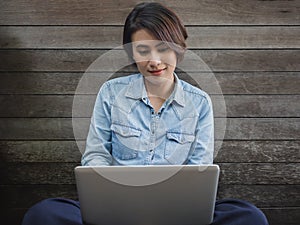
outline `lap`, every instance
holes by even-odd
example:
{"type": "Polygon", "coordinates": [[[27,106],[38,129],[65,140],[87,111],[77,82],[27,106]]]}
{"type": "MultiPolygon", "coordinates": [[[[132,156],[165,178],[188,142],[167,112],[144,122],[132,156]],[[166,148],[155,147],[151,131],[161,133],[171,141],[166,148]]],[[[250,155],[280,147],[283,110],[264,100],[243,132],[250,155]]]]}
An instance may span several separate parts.
{"type": "MultiPolygon", "coordinates": [[[[22,225],[54,225],[52,224],[61,225],[82,225],[82,222],[79,202],[73,200],[61,198],[50,198],[42,201],[30,208],[24,217],[22,225]]],[[[268,225],[267,219],[263,213],[256,207],[249,202],[237,199],[226,199],[222,200],[218,200],[216,203],[215,208],[214,220],[211,225],[239,225],[241,224],[246,225],[254,225],[252,224],[260,225],[268,225]]]]}

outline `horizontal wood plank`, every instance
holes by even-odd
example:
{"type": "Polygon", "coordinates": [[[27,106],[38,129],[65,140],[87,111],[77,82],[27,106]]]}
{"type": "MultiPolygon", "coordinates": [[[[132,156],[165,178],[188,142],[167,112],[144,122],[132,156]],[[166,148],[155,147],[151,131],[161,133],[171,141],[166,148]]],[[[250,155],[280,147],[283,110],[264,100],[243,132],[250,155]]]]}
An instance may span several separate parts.
{"type": "Polygon", "coordinates": [[[299,163],[294,163],[296,164],[291,163],[285,164],[287,163],[253,163],[249,164],[245,163],[220,163],[221,172],[220,173],[220,183],[223,184],[270,184],[268,185],[275,184],[300,184],[298,179],[300,171],[299,163]]]}
{"type": "MultiPolygon", "coordinates": [[[[216,146],[222,145],[217,152],[215,152],[215,163],[230,162],[234,163],[249,162],[262,162],[299,163],[300,161],[299,151],[300,147],[300,141],[226,141],[220,142],[216,141],[216,146]]],[[[78,163],[80,162],[82,153],[85,147],[85,141],[66,141],[0,141],[0,154],[2,162],[46,162],[44,163],[53,162],[71,162],[78,163]]]]}
{"type": "MultiPolygon", "coordinates": [[[[299,108],[300,110],[300,95],[253,95],[255,96],[247,95],[225,95],[224,97],[226,108],[227,117],[299,117],[300,115],[299,108]]],[[[216,117],[223,116],[222,114],[224,114],[219,107],[218,107],[223,100],[220,96],[211,96],[213,103],[215,115],[216,117]]]]}
{"type": "Polygon", "coordinates": [[[220,184],[218,188],[218,192],[217,197],[219,199],[233,198],[242,199],[250,202],[254,204],[259,207],[298,207],[300,202],[299,203],[299,199],[292,199],[294,198],[298,198],[299,194],[297,190],[299,187],[299,185],[238,185],[220,184]]]}
{"type": "MultiPolygon", "coordinates": [[[[122,25],[126,17],[136,3],[141,2],[137,0],[121,1],[116,5],[115,1],[103,0],[98,0],[94,1],[86,0],[82,0],[78,1],[74,4],[67,1],[48,1],[36,0],[29,1],[23,0],[15,0],[11,1],[3,1],[0,5],[2,12],[0,15],[0,25],[59,25],[64,24],[68,25],[81,24],[107,24],[122,25]]],[[[284,24],[296,25],[300,25],[299,12],[299,1],[250,1],[246,2],[241,0],[228,1],[230,0],[221,1],[191,0],[183,2],[179,0],[173,0],[169,1],[161,1],[174,10],[182,19],[185,24],[194,25],[239,25],[243,24],[266,25],[286,25],[284,24]]]]}
{"type": "MultiPolygon", "coordinates": [[[[8,72],[0,73],[0,93],[3,94],[74,94],[76,90],[78,83],[83,75],[83,72],[75,73],[45,73],[41,72],[37,73],[8,72]]],[[[99,89],[99,87],[95,87],[91,90],[96,93],[99,89]]],[[[299,74],[299,80],[300,78],[300,72],[299,74]]]]}
{"type": "MultiPolygon", "coordinates": [[[[2,107],[0,110],[0,117],[80,117],[91,117],[96,95],[76,95],[75,101],[73,95],[0,95],[0,103],[2,107]]],[[[228,95],[224,96],[212,95],[212,99],[215,117],[288,117],[300,117],[300,95],[228,95]],[[226,112],[220,107],[221,103],[225,101],[226,107],[226,112]]]]}
{"type": "MultiPolygon", "coordinates": [[[[103,72],[108,71],[115,72],[125,66],[129,65],[124,52],[120,50],[107,51],[101,50],[0,50],[0,71],[4,72],[7,71],[50,71],[54,72],[61,71],[67,72],[92,70],[93,71],[103,72]]],[[[238,72],[243,71],[300,71],[300,50],[195,50],[188,52],[184,62],[178,64],[178,68],[187,71],[195,71],[193,72],[208,71],[220,72],[225,71],[234,71],[238,72]]]]}
{"type": "Polygon", "coordinates": [[[84,149],[85,145],[85,141],[66,141],[61,141],[0,141],[1,156],[2,162],[45,162],[43,163],[52,162],[70,162],[79,163],[81,159],[81,153],[79,149],[84,149]]]}
{"type": "Polygon", "coordinates": [[[279,27],[273,26],[261,26],[257,27],[253,26],[249,27],[244,27],[240,26],[236,27],[225,27],[188,27],[187,30],[189,36],[187,40],[187,44],[188,48],[197,49],[253,49],[272,49],[289,48],[298,49],[300,46],[299,40],[300,32],[300,28],[297,26],[286,26],[288,27],[280,26],[279,27]]]}
{"type": "Polygon", "coordinates": [[[222,144],[221,148],[219,148],[219,151],[215,152],[215,157],[214,161],[217,163],[222,162],[233,162],[237,163],[242,162],[287,162],[285,163],[294,162],[300,162],[300,154],[299,156],[300,142],[298,141],[253,141],[230,141],[216,142],[216,146],[222,144]]]}
{"type": "MultiPolygon", "coordinates": [[[[7,49],[84,49],[101,49],[114,48],[122,45],[123,26],[44,26],[0,26],[0,48],[7,49]]],[[[187,27],[187,31],[189,36],[187,40],[187,47],[195,49],[238,49],[245,48],[249,49],[268,48],[272,49],[289,48],[299,48],[300,44],[299,38],[300,34],[300,28],[297,26],[278,27],[268,26],[257,26],[245,27],[241,26],[235,27],[214,27],[187,27]]]]}
{"type": "MultiPolygon", "coordinates": [[[[72,127],[72,118],[0,118],[1,127],[0,128],[0,140],[33,140],[37,139],[40,140],[47,139],[51,140],[55,139],[64,140],[74,140],[73,127],[77,140],[82,140],[86,138],[90,122],[90,118],[74,118],[72,127]]],[[[300,140],[300,135],[299,128],[300,126],[300,118],[227,118],[225,140],[300,140]]],[[[222,132],[226,119],[222,118],[215,118],[215,135],[216,139],[224,138],[222,132]]]]}
{"type": "Polygon", "coordinates": [[[300,220],[300,207],[290,208],[286,207],[288,208],[266,208],[262,209],[262,210],[266,216],[270,225],[298,225],[300,220]]]}
{"type": "Polygon", "coordinates": [[[260,72],[254,73],[245,73],[242,72],[238,73],[214,73],[217,79],[222,90],[223,94],[298,94],[300,91],[299,87],[300,83],[300,76],[298,76],[298,73],[280,72],[269,72],[264,73],[260,72]]]}
{"type": "MultiPolygon", "coordinates": [[[[300,170],[299,163],[238,163],[220,163],[220,185],[226,184],[237,185],[251,185],[255,184],[270,185],[300,185],[299,180],[300,170]]],[[[8,185],[17,184],[75,184],[74,175],[74,168],[80,163],[2,163],[0,166],[1,169],[0,174],[2,184],[8,185]]]]}
{"type": "Polygon", "coordinates": [[[2,207],[6,206],[6,208],[28,208],[38,202],[45,199],[50,198],[67,198],[76,200],[78,199],[77,192],[75,183],[70,185],[1,185],[0,188],[3,199],[4,198],[1,204],[2,207]]]}
{"type": "MultiPolygon", "coordinates": [[[[85,94],[97,94],[101,85],[105,80],[101,79],[102,76],[107,77],[107,73],[94,75],[90,73],[83,76],[83,72],[64,73],[24,72],[2,72],[0,75],[0,94],[53,94],[57,95],[72,94],[76,93],[80,94],[83,92],[76,91],[77,85],[80,85],[84,77],[87,77],[88,82],[85,94]]],[[[218,82],[223,94],[296,94],[300,95],[300,72],[239,72],[231,73],[214,72],[214,76],[218,82]]],[[[178,72],[179,77],[193,84],[195,84],[192,80],[188,80],[184,73],[178,72]]],[[[202,73],[188,73],[189,77],[202,76],[202,73]]],[[[117,73],[118,76],[130,74],[131,73],[117,73]]],[[[206,91],[211,94],[215,94],[214,90],[208,90],[206,91]]]]}
{"type": "MultiPolygon", "coordinates": [[[[226,129],[225,140],[269,140],[267,139],[274,140],[293,140],[299,139],[300,135],[299,129],[300,127],[298,123],[300,121],[296,118],[292,119],[272,118],[244,118],[242,119],[227,119],[226,129]]],[[[221,125],[221,121],[216,120],[216,124],[215,128],[216,130],[221,129],[217,126],[221,125]]],[[[215,137],[218,138],[218,136],[215,137]]]]}

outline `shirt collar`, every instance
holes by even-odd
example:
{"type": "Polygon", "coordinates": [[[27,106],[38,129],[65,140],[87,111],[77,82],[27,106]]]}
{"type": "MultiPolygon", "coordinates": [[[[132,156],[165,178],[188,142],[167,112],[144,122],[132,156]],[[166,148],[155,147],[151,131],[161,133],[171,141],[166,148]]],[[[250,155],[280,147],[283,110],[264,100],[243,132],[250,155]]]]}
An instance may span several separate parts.
{"type": "Polygon", "coordinates": [[[142,74],[138,74],[138,75],[137,79],[132,80],[129,85],[125,94],[125,96],[130,98],[137,99],[141,99],[147,97],[147,95],[146,90],[144,85],[143,76],[142,74]]]}
{"type": "Polygon", "coordinates": [[[173,93],[172,92],[170,100],[173,101],[174,101],[181,106],[184,107],[185,105],[184,91],[182,86],[181,82],[176,73],[174,73],[175,83],[175,85],[173,93]]]}
{"type": "MultiPolygon", "coordinates": [[[[137,99],[147,98],[147,93],[145,88],[143,76],[142,74],[138,74],[138,75],[137,79],[132,80],[129,85],[126,92],[125,96],[130,98],[137,99]]],[[[177,75],[177,74],[174,73],[175,82],[175,86],[173,91],[167,102],[171,102],[170,103],[174,101],[178,104],[183,107],[185,106],[184,91],[180,80],[177,75]]]]}

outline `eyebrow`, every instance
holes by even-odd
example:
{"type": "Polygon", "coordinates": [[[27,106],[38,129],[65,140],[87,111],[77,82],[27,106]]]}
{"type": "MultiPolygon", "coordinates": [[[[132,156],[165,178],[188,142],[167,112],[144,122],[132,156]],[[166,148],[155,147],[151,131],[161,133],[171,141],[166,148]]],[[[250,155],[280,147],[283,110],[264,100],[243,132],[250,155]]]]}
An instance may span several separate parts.
{"type": "Polygon", "coordinates": [[[147,45],[140,44],[135,47],[137,48],[149,48],[149,46],[147,45]]]}
{"type": "Polygon", "coordinates": [[[161,42],[154,47],[158,47],[162,45],[167,45],[163,42],[161,42]]]}
{"type": "MultiPolygon", "coordinates": [[[[135,47],[137,48],[149,48],[149,46],[148,45],[140,44],[135,47]]],[[[167,45],[163,42],[158,43],[160,44],[155,45],[155,47],[160,47],[162,45],[167,45]]]]}

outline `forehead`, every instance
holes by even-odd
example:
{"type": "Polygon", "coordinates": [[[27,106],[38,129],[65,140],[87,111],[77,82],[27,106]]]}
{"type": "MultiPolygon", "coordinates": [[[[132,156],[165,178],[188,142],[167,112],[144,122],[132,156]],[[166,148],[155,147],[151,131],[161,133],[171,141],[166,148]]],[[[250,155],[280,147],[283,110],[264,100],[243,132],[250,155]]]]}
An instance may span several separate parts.
{"type": "Polygon", "coordinates": [[[157,46],[165,43],[162,42],[164,41],[159,40],[152,34],[146,30],[145,29],[141,29],[132,34],[132,41],[133,46],[138,47],[148,47],[157,46]]]}

